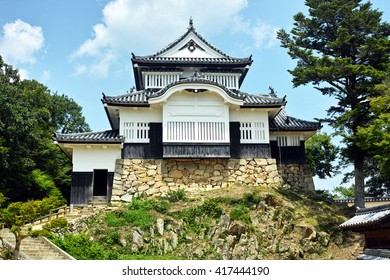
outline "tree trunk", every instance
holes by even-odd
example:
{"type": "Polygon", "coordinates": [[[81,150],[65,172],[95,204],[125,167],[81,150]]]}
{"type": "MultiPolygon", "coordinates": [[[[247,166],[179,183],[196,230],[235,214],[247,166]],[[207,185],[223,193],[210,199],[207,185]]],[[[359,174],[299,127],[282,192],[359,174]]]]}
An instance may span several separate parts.
{"type": "Polygon", "coordinates": [[[20,235],[21,234],[15,233],[14,232],[15,238],[15,245],[14,250],[12,254],[12,259],[17,260],[19,259],[21,243],[22,239],[20,235]]]}
{"type": "Polygon", "coordinates": [[[354,204],[357,209],[357,207],[361,208],[365,208],[365,196],[364,192],[365,186],[364,179],[365,181],[364,170],[364,157],[356,157],[354,160],[354,165],[355,185],[355,195],[354,204]]]}

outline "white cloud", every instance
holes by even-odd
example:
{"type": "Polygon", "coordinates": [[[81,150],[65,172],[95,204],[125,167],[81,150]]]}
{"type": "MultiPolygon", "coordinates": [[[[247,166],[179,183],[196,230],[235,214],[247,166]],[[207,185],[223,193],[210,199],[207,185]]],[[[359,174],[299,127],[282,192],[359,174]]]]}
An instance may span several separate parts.
{"type": "Polygon", "coordinates": [[[278,42],[277,37],[277,32],[279,28],[270,24],[258,20],[251,30],[251,35],[254,41],[254,44],[256,48],[267,47],[271,47],[275,46],[278,42]]]}
{"type": "Polygon", "coordinates": [[[270,48],[274,46],[279,42],[277,39],[277,32],[280,28],[265,22],[259,19],[254,23],[249,20],[244,19],[240,16],[238,16],[233,19],[234,21],[234,27],[233,31],[239,33],[243,33],[251,37],[253,46],[246,46],[246,48],[270,48]]]}
{"type": "Polygon", "coordinates": [[[5,24],[3,27],[3,35],[0,39],[0,52],[4,58],[8,63],[29,63],[33,64],[36,62],[36,58],[37,52],[43,48],[44,44],[44,38],[41,27],[37,26],[33,26],[19,19],[14,22],[5,24]]]}
{"type": "Polygon", "coordinates": [[[25,69],[22,68],[18,69],[18,72],[21,80],[24,80],[29,79],[28,71],[25,69]]]}
{"type": "Polygon", "coordinates": [[[44,72],[43,70],[42,76],[40,80],[44,83],[47,83],[51,78],[51,72],[49,70],[45,70],[44,72]]]}
{"type": "Polygon", "coordinates": [[[110,2],[104,7],[102,22],[96,24],[93,28],[93,37],[87,40],[75,51],[70,56],[72,62],[76,64],[76,74],[83,74],[88,73],[93,75],[106,76],[112,64],[119,61],[118,56],[125,55],[129,56],[132,51],[139,55],[145,55],[155,52],[185,32],[190,16],[194,21],[194,25],[200,33],[206,37],[233,28],[232,19],[237,17],[247,5],[247,0],[199,0],[195,1],[189,0],[115,0],[110,2]]]}

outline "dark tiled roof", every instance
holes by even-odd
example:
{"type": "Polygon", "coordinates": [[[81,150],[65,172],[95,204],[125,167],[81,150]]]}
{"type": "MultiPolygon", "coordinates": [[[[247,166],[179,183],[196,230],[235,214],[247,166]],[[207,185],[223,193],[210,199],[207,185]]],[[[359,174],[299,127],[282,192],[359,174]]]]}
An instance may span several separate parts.
{"type": "Polygon", "coordinates": [[[120,143],[124,141],[124,137],[119,135],[119,131],[117,130],[106,130],[108,131],[94,132],[77,133],[71,134],[56,134],[54,138],[57,142],[62,142],[83,143],[93,143],[97,142],[110,143],[120,143]]]}
{"type": "Polygon", "coordinates": [[[270,130],[276,131],[281,130],[305,130],[312,131],[321,128],[321,126],[319,122],[308,121],[288,116],[285,110],[281,110],[277,116],[273,119],[270,122],[270,130]]]}
{"type": "Polygon", "coordinates": [[[355,216],[340,225],[341,228],[351,230],[362,228],[370,227],[379,225],[383,220],[390,218],[390,204],[387,204],[379,206],[373,207],[368,208],[358,209],[355,216]]]}
{"type": "Polygon", "coordinates": [[[368,249],[368,248],[364,250],[365,251],[356,258],[359,260],[390,260],[390,250],[388,249],[368,249]]]}
{"type": "MultiPolygon", "coordinates": [[[[388,196],[384,197],[365,197],[365,202],[380,202],[389,201],[390,203],[390,197],[388,196]]],[[[344,198],[342,199],[335,199],[335,202],[338,203],[350,203],[354,202],[354,198],[344,198]]]]}
{"type": "Polygon", "coordinates": [[[276,95],[264,94],[251,94],[243,92],[240,92],[240,94],[244,95],[244,106],[269,106],[273,107],[275,106],[277,107],[284,106],[286,103],[285,97],[281,98],[277,97],[276,95]]]}
{"type": "Polygon", "coordinates": [[[252,63],[252,57],[242,58],[237,58],[229,56],[225,53],[211,44],[199,34],[195,30],[195,28],[191,25],[185,33],[173,42],[168,45],[154,54],[149,56],[137,56],[133,55],[133,62],[152,62],[156,63],[160,62],[179,63],[185,63],[202,64],[206,63],[217,64],[226,64],[224,63],[232,64],[241,63],[248,64],[252,63]],[[167,57],[158,56],[169,50],[173,48],[182,41],[182,40],[191,33],[192,33],[197,37],[205,44],[210,48],[220,54],[224,58],[189,58],[167,57]]]}
{"type": "Polygon", "coordinates": [[[154,92],[147,90],[140,90],[142,91],[133,92],[122,95],[116,96],[107,96],[103,95],[102,103],[112,104],[137,105],[146,105],[148,104],[148,100],[149,96],[154,92]]]}
{"type": "Polygon", "coordinates": [[[148,99],[158,97],[163,95],[167,90],[173,86],[183,84],[190,84],[199,83],[217,86],[221,88],[231,97],[238,100],[243,100],[243,107],[278,107],[282,106],[286,104],[285,98],[279,98],[274,95],[262,94],[251,94],[239,91],[240,90],[231,90],[224,86],[216,82],[206,79],[199,77],[192,77],[174,82],[161,89],[157,91],[147,90],[143,90],[118,96],[103,96],[103,103],[114,105],[127,105],[142,106],[148,105],[148,99]]]}

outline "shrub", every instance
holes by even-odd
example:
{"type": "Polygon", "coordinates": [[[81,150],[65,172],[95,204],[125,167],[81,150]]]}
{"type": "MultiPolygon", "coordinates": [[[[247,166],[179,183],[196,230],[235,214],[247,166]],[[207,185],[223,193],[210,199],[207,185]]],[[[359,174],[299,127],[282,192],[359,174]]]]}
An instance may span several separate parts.
{"type": "Polygon", "coordinates": [[[139,209],[135,210],[129,210],[120,215],[122,215],[124,220],[129,223],[135,226],[137,226],[143,229],[147,229],[152,226],[154,221],[153,220],[150,214],[150,212],[144,209],[139,209]]]}
{"type": "Polygon", "coordinates": [[[124,218],[120,217],[118,217],[116,213],[112,212],[108,212],[107,214],[106,212],[106,222],[108,227],[119,227],[124,226],[126,222],[124,218]]]}
{"type": "Polygon", "coordinates": [[[119,244],[120,244],[120,234],[118,232],[114,231],[112,232],[111,232],[107,235],[106,239],[106,243],[110,245],[119,244]]]}
{"type": "Polygon", "coordinates": [[[213,218],[218,218],[220,217],[222,213],[222,209],[219,205],[218,202],[213,199],[209,199],[208,201],[207,199],[201,207],[201,212],[206,215],[213,218]]]}
{"type": "Polygon", "coordinates": [[[175,191],[170,191],[167,193],[167,197],[166,197],[168,201],[172,203],[180,201],[185,201],[187,200],[186,196],[186,192],[184,190],[180,189],[175,191]]]}
{"type": "Polygon", "coordinates": [[[230,215],[229,215],[232,220],[240,220],[246,223],[250,223],[251,221],[251,219],[249,213],[249,209],[243,205],[237,205],[230,213],[230,215]]]}

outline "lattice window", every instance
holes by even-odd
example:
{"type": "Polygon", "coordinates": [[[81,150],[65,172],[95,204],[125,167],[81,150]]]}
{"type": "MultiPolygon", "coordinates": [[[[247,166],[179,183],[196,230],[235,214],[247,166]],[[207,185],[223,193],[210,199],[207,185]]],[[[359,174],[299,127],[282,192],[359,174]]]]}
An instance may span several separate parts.
{"type": "Polygon", "coordinates": [[[240,125],[240,142],[243,143],[263,143],[267,142],[267,135],[266,126],[264,122],[241,122],[240,125]]]}
{"type": "Polygon", "coordinates": [[[201,143],[220,142],[224,142],[228,139],[225,129],[225,122],[194,122],[172,121],[168,121],[166,129],[166,142],[196,142],[201,143]]]}
{"type": "Polygon", "coordinates": [[[125,138],[125,142],[142,143],[149,143],[149,123],[137,122],[124,122],[123,134],[125,138]]]}
{"type": "Polygon", "coordinates": [[[300,146],[300,137],[298,136],[278,136],[277,139],[277,143],[279,147],[290,146],[300,146]]]}

